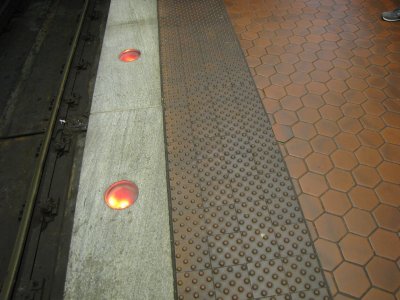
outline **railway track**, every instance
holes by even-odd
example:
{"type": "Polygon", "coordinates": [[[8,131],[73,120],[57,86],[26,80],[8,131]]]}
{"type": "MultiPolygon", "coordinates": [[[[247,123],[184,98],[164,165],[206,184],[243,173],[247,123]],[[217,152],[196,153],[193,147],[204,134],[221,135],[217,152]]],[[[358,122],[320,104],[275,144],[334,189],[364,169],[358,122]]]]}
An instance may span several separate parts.
{"type": "Polygon", "coordinates": [[[23,12],[12,18],[0,37],[0,61],[5,67],[0,73],[1,82],[0,87],[1,106],[0,143],[0,160],[2,167],[0,177],[0,190],[2,197],[0,204],[0,230],[5,242],[0,247],[0,299],[58,299],[62,298],[76,195],[79,171],[98,60],[110,1],[95,0],[77,1],[50,0],[36,1],[31,0],[23,12]]]}

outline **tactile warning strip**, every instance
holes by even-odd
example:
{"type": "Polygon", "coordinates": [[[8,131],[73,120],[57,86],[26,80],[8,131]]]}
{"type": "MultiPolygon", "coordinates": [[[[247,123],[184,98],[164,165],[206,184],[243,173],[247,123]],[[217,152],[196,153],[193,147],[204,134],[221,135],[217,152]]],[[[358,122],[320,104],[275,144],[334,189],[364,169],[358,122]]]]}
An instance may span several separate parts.
{"type": "Polygon", "coordinates": [[[221,0],[159,0],[160,43],[162,83],[167,144],[170,193],[178,299],[329,299],[329,293],[292,184],[278,145],[228,18],[221,0]]]}

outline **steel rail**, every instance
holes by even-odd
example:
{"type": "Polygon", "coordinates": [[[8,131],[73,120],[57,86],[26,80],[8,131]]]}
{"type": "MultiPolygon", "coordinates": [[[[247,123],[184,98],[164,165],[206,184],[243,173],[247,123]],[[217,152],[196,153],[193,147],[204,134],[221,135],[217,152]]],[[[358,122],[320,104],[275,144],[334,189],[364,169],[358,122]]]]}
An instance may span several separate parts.
{"type": "Polygon", "coordinates": [[[88,10],[89,0],[85,0],[83,8],[77,28],[73,40],[63,73],[62,78],[53,107],[43,143],[41,147],[34,173],[30,186],[20,225],[14,245],[8,268],[6,277],[0,295],[0,300],[7,300],[11,299],[22,257],[26,241],[35,204],[47,155],[55,126],[59,109],[69,73],[77,46],[87,11],[88,10]]]}

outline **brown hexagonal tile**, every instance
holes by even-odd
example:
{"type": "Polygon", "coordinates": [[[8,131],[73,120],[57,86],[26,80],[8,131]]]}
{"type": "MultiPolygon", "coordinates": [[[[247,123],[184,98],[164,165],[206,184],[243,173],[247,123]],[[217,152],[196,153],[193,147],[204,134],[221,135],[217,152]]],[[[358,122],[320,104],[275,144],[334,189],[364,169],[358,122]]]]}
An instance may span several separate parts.
{"type": "Polygon", "coordinates": [[[358,264],[363,265],[368,262],[370,258],[374,255],[374,253],[371,247],[367,238],[362,237],[349,233],[339,242],[340,248],[345,260],[358,264]]]}
{"type": "Polygon", "coordinates": [[[279,124],[288,125],[292,125],[298,121],[296,114],[294,112],[287,110],[278,110],[274,115],[274,117],[277,123],[279,124]]]}
{"type": "Polygon", "coordinates": [[[399,113],[389,112],[385,112],[382,116],[382,118],[387,125],[392,127],[396,127],[399,128],[400,126],[400,115],[399,113]]]}
{"type": "Polygon", "coordinates": [[[320,175],[314,173],[308,172],[298,180],[302,189],[305,193],[318,197],[328,189],[326,182],[324,177],[320,175]]]}
{"type": "Polygon", "coordinates": [[[396,300],[394,296],[390,293],[386,292],[376,288],[371,288],[367,293],[362,299],[365,300],[396,300]]]}
{"type": "Polygon", "coordinates": [[[367,129],[365,129],[357,135],[360,141],[363,145],[371,147],[376,148],[382,145],[384,141],[383,140],[380,134],[379,134],[375,131],[367,129]]]}
{"type": "Polygon", "coordinates": [[[314,123],[318,121],[321,118],[317,110],[313,108],[305,107],[304,107],[297,111],[297,113],[299,120],[310,123],[314,123]]]}
{"type": "Polygon", "coordinates": [[[398,185],[386,182],[381,182],[376,189],[376,192],[379,198],[382,202],[396,207],[400,207],[400,197],[397,196],[400,195],[400,186],[398,185]]]}
{"type": "Polygon", "coordinates": [[[400,165],[398,164],[393,163],[384,161],[383,163],[378,166],[378,171],[383,180],[396,184],[400,184],[400,165]]]}
{"type": "Polygon", "coordinates": [[[341,110],[337,107],[330,105],[325,105],[319,109],[319,111],[322,117],[327,120],[336,121],[344,116],[341,110]]]}
{"type": "Polygon", "coordinates": [[[313,81],[307,84],[306,83],[306,88],[310,93],[318,95],[323,95],[326,91],[327,93],[328,89],[326,85],[322,83],[313,81]]]}
{"type": "Polygon", "coordinates": [[[333,190],[328,190],[321,198],[322,203],[326,211],[331,213],[337,215],[341,216],[351,209],[351,205],[347,195],[348,194],[333,190]]]}
{"type": "Polygon", "coordinates": [[[285,96],[286,96],[286,92],[284,88],[280,86],[274,85],[270,85],[270,86],[266,88],[263,90],[266,96],[267,97],[272,99],[279,100],[285,96]]]}
{"type": "Polygon", "coordinates": [[[319,217],[315,222],[316,229],[320,237],[331,241],[336,242],[340,240],[347,232],[343,219],[337,216],[331,214],[325,213],[319,217]]]}
{"type": "Polygon", "coordinates": [[[336,92],[332,91],[328,91],[327,93],[322,96],[326,103],[330,105],[339,107],[343,105],[346,101],[341,93],[336,92]]]}
{"type": "Polygon", "coordinates": [[[320,95],[316,95],[311,93],[307,93],[306,95],[301,98],[302,101],[305,107],[317,109],[323,106],[324,105],[324,101],[322,97],[320,95]]]}
{"type": "Polygon", "coordinates": [[[347,103],[340,107],[344,115],[350,117],[355,118],[359,118],[365,114],[364,110],[359,106],[361,105],[351,103],[347,103]]]}
{"type": "Polygon", "coordinates": [[[324,270],[332,271],[333,270],[343,261],[340,251],[336,243],[331,242],[323,239],[317,239],[314,244],[318,253],[319,258],[321,261],[322,266],[324,270]]]}
{"type": "Polygon", "coordinates": [[[372,246],[375,251],[377,255],[393,260],[397,260],[400,256],[400,238],[396,233],[392,232],[379,228],[369,237],[372,246]]]}
{"type": "Polygon", "coordinates": [[[306,158],[306,163],[310,171],[320,174],[326,174],[333,166],[328,156],[323,154],[317,153],[313,153],[306,158]]]}
{"type": "Polygon", "coordinates": [[[375,167],[382,161],[382,158],[378,151],[374,149],[369,147],[361,146],[355,153],[355,154],[357,158],[360,163],[368,166],[375,167]]]}
{"type": "Polygon", "coordinates": [[[304,158],[313,151],[312,150],[308,142],[305,141],[297,138],[292,138],[292,139],[288,141],[285,145],[287,150],[290,155],[302,158],[304,158]]]}
{"type": "Polygon", "coordinates": [[[303,139],[308,140],[315,136],[316,135],[316,131],[313,125],[308,123],[302,122],[298,122],[292,127],[294,135],[299,138],[303,139]]]}
{"type": "Polygon", "coordinates": [[[400,145],[400,129],[396,128],[389,127],[382,130],[382,134],[386,142],[393,144],[400,145]]]}
{"type": "Polygon", "coordinates": [[[385,125],[379,117],[372,116],[368,114],[368,115],[363,116],[360,120],[364,127],[367,129],[379,131],[385,127],[385,125]]]}
{"type": "Polygon", "coordinates": [[[293,133],[291,127],[284,125],[278,124],[274,124],[272,127],[273,130],[277,141],[284,142],[285,142],[292,138],[293,137],[293,133]]]}
{"type": "Polygon", "coordinates": [[[373,212],[373,214],[376,220],[378,225],[383,228],[396,232],[400,231],[400,212],[398,208],[383,204],[380,204],[373,212]]]}
{"type": "Polygon", "coordinates": [[[351,190],[349,194],[351,201],[355,207],[365,210],[371,210],[375,208],[379,203],[379,201],[373,189],[368,188],[357,185],[351,190]]]}
{"type": "Polygon", "coordinates": [[[353,118],[345,116],[346,117],[341,118],[338,122],[339,127],[345,132],[355,134],[359,133],[362,129],[362,126],[358,119],[353,118]]]}
{"type": "Polygon", "coordinates": [[[286,87],[287,94],[296,97],[300,97],[306,94],[307,92],[303,84],[292,83],[287,86],[286,87]]]}
{"type": "Polygon", "coordinates": [[[382,156],[385,160],[399,164],[400,164],[400,154],[399,156],[400,150],[400,146],[387,143],[386,143],[380,147],[379,150],[382,156]]]}
{"type": "Polygon", "coordinates": [[[261,64],[261,62],[258,58],[250,56],[247,56],[246,59],[248,66],[252,68],[256,67],[261,64]]]}
{"type": "Polygon", "coordinates": [[[335,295],[334,300],[354,300],[354,297],[347,296],[343,294],[339,293],[335,295]]]}
{"type": "Polygon", "coordinates": [[[353,175],[357,183],[363,186],[369,187],[373,188],[374,187],[379,183],[381,179],[379,175],[374,168],[362,165],[358,165],[353,171],[353,175]]]}
{"type": "Polygon", "coordinates": [[[320,119],[315,125],[316,128],[319,134],[330,137],[332,137],[339,133],[339,129],[336,123],[337,122],[329,121],[331,120],[320,119]]]}
{"type": "Polygon", "coordinates": [[[383,106],[378,102],[374,100],[368,100],[362,104],[362,106],[365,112],[369,114],[369,115],[378,116],[382,115],[385,110],[383,106]]]}
{"type": "Polygon", "coordinates": [[[400,286],[400,272],[398,266],[393,262],[383,258],[375,256],[368,264],[366,268],[368,275],[371,280],[372,284],[389,292],[393,292],[397,290],[400,286]]]}
{"type": "Polygon", "coordinates": [[[271,114],[281,109],[279,101],[271,99],[264,98],[263,97],[262,102],[267,113],[271,114]]]}
{"type": "MultiPolygon", "coordinates": [[[[262,55],[261,59],[263,66],[272,66],[272,67],[281,62],[279,56],[268,54],[263,56],[262,55]]],[[[261,74],[262,71],[258,73],[256,69],[257,74],[261,74]]],[[[255,43],[257,41],[256,39],[255,43]]],[[[268,76],[270,75],[265,75],[268,76]]]]}
{"type": "Polygon", "coordinates": [[[303,105],[301,101],[298,97],[290,96],[286,96],[280,100],[281,106],[285,109],[293,111],[295,111],[301,108],[303,105]]]}
{"type": "Polygon", "coordinates": [[[370,235],[377,226],[376,225],[374,220],[369,212],[356,208],[352,208],[345,216],[344,219],[350,232],[358,234],[366,237],[370,235]]]}
{"type": "Polygon", "coordinates": [[[341,148],[345,150],[354,151],[360,146],[360,144],[358,140],[354,134],[342,132],[335,136],[335,141],[337,145],[341,148]]]}
{"type": "Polygon", "coordinates": [[[367,101],[367,97],[362,92],[354,90],[349,90],[345,92],[344,91],[343,95],[346,100],[351,103],[358,104],[365,103],[363,102],[367,101]]]}
{"type": "Polygon", "coordinates": [[[351,263],[345,262],[339,266],[334,272],[334,276],[339,289],[340,290],[354,297],[360,298],[370,287],[370,283],[365,272],[363,268],[351,263]]]}
{"type": "Polygon", "coordinates": [[[306,194],[300,194],[299,199],[304,215],[307,220],[315,220],[318,216],[322,214],[323,210],[322,206],[319,199],[310,195],[306,194]]]}
{"type": "Polygon", "coordinates": [[[265,65],[267,64],[261,64],[263,65],[259,65],[254,68],[255,72],[255,73],[268,79],[268,78],[276,73],[276,72],[273,66],[265,65]]]}
{"type": "Polygon", "coordinates": [[[335,168],[329,172],[327,176],[327,179],[329,184],[332,188],[340,191],[345,192],[349,191],[354,185],[355,184],[350,172],[335,168]]]}
{"type": "Polygon", "coordinates": [[[297,179],[298,178],[307,172],[307,169],[303,159],[302,159],[292,156],[289,155],[285,157],[285,161],[287,165],[289,172],[291,176],[292,177],[297,179]]]}
{"type": "Polygon", "coordinates": [[[264,55],[266,54],[265,48],[263,47],[255,46],[247,49],[247,53],[251,56],[257,57],[259,58],[264,55]]]}
{"type": "Polygon", "coordinates": [[[320,153],[329,155],[329,154],[333,152],[336,148],[335,144],[333,143],[331,138],[326,137],[324,136],[318,135],[312,139],[311,144],[312,147],[314,151],[320,153]]]}
{"type": "Polygon", "coordinates": [[[349,170],[353,169],[357,164],[357,160],[353,153],[352,152],[339,149],[335,151],[335,152],[331,154],[331,158],[336,168],[337,167],[341,169],[348,170],[349,170]]]}
{"type": "Polygon", "coordinates": [[[258,89],[263,89],[270,85],[270,84],[269,80],[265,77],[260,75],[255,75],[254,74],[253,79],[258,89]]]}

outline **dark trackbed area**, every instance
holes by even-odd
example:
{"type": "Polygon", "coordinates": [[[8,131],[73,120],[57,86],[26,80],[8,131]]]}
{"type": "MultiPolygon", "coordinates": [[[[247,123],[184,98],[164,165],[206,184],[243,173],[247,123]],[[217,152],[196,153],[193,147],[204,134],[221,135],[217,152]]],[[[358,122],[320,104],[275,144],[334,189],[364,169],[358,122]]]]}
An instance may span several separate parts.
{"type": "MultiPolygon", "coordinates": [[[[62,83],[62,76],[83,9],[84,1],[50,0],[24,0],[17,8],[4,26],[0,36],[0,110],[1,117],[0,126],[0,191],[2,195],[0,203],[0,235],[2,239],[0,246],[0,287],[3,291],[11,255],[17,236],[39,154],[47,130],[55,99],[62,83]]],[[[12,299],[58,299],[62,298],[72,225],[80,166],[91,99],[109,4],[108,0],[94,0],[89,2],[62,96],[61,102],[40,182],[38,193],[36,197],[29,229],[12,294],[12,299]]]]}

